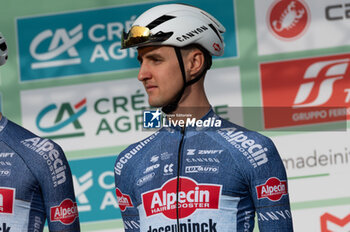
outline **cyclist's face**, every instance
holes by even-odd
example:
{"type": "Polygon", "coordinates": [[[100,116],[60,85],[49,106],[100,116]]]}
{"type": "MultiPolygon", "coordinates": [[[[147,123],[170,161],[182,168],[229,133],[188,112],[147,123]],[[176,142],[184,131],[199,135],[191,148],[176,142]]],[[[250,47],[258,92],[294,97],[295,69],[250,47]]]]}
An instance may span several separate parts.
{"type": "Polygon", "coordinates": [[[169,46],[150,46],[148,47],[143,47],[138,49],[138,58],[141,66],[139,71],[138,78],[143,84],[148,95],[148,100],[150,105],[154,107],[160,107],[164,106],[168,104],[174,100],[181,89],[183,84],[182,76],[174,48],[169,46]]]}

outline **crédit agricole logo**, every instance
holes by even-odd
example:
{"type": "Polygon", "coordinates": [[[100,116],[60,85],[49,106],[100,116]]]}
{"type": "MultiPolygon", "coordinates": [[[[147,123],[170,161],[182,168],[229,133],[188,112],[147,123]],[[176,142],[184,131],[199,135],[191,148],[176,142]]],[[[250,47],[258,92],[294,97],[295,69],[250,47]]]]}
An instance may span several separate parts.
{"type": "Polygon", "coordinates": [[[87,110],[87,102],[86,98],[82,98],[78,103],[73,104],[69,102],[65,102],[59,105],[55,103],[50,104],[44,107],[38,114],[36,118],[36,125],[39,130],[49,135],[45,137],[58,138],[66,138],[71,137],[84,136],[84,131],[79,119],[87,110]],[[69,125],[73,126],[75,131],[71,133],[59,134],[58,136],[57,134],[53,135],[53,134],[58,132],[69,125]]]}

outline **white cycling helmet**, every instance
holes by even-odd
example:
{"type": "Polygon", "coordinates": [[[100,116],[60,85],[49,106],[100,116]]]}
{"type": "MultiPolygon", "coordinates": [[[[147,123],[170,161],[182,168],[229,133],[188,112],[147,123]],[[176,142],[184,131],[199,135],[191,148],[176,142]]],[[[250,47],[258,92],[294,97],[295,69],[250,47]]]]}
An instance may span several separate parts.
{"type": "Polygon", "coordinates": [[[224,51],[224,43],[221,34],[225,32],[224,26],[210,14],[196,7],[183,4],[166,4],[154,7],[141,14],[134,22],[129,32],[123,34],[122,41],[122,48],[146,46],[149,45],[168,45],[178,47],[183,47],[192,44],[196,44],[200,45],[210,53],[210,55],[217,56],[221,56],[224,51]]]}
{"type": "Polygon", "coordinates": [[[177,57],[183,80],[183,87],[177,94],[175,100],[162,107],[163,112],[170,113],[176,110],[179,102],[182,97],[186,87],[195,83],[205,76],[206,71],[211,68],[212,60],[212,56],[221,56],[224,51],[224,43],[221,34],[225,32],[225,28],[221,23],[208,13],[196,7],[184,4],[165,4],[153,7],[142,14],[134,21],[128,33],[124,32],[121,41],[121,48],[164,45],[173,46],[177,57]],[[204,68],[201,73],[193,79],[187,82],[182,55],[180,49],[189,45],[193,45],[202,51],[206,61],[204,68]]]}
{"type": "Polygon", "coordinates": [[[5,39],[0,31],[0,66],[5,64],[8,58],[8,52],[6,43],[5,39]]]}

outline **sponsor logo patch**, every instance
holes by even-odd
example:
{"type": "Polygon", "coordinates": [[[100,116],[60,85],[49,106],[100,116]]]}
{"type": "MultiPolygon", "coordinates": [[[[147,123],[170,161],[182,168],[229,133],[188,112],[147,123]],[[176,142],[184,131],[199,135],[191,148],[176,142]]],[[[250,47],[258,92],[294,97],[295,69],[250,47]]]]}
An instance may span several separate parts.
{"type": "Polygon", "coordinates": [[[309,24],[310,18],[310,12],[305,2],[298,0],[282,0],[284,1],[278,0],[270,7],[268,14],[268,26],[273,35],[279,39],[286,40],[292,40],[297,38],[305,32],[309,24]]]}
{"type": "Polygon", "coordinates": [[[160,164],[156,164],[152,165],[146,168],[144,172],[142,173],[145,174],[146,174],[150,172],[155,170],[156,169],[160,167],[160,164]]]}
{"type": "Polygon", "coordinates": [[[329,213],[324,213],[321,217],[320,219],[321,223],[321,232],[343,231],[349,231],[345,229],[350,229],[350,214],[349,214],[343,218],[339,218],[329,213]],[[332,226],[332,230],[331,228],[332,226]]]}
{"type": "Polygon", "coordinates": [[[51,174],[52,180],[54,187],[58,187],[57,186],[66,182],[66,166],[64,160],[61,159],[61,151],[57,149],[53,142],[50,140],[39,137],[33,137],[35,138],[31,138],[23,140],[20,142],[26,147],[34,151],[42,157],[46,162],[46,163],[51,171],[52,170],[51,174]]]}
{"type": "Polygon", "coordinates": [[[0,169],[0,176],[10,176],[11,174],[11,169],[0,169]]]}
{"type": "Polygon", "coordinates": [[[173,170],[174,164],[172,163],[170,164],[166,164],[164,167],[163,172],[164,170],[164,175],[172,175],[173,174],[173,170]]]}
{"type": "Polygon", "coordinates": [[[287,182],[285,181],[281,181],[277,178],[275,177],[271,177],[262,185],[256,186],[257,195],[258,199],[268,198],[269,200],[274,201],[278,201],[283,197],[281,196],[286,195],[288,194],[287,187],[287,182]]]}
{"type": "Polygon", "coordinates": [[[196,166],[187,166],[185,169],[185,173],[212,173],[217,174],[219,171],[219,167],[217,166],[212,166],[206,165],[200,166],[202,165],[198,165],[196,166]]]}
{"type": "Polygon", "coordinates": [[[155,175],[155,173],[153,172],[150,173],[144,176],[137,180],[136,184],[138,185],[136,186],[141,186],[145,184],[147,182],[151,181],[155,175]]]}
{"type": "Polygon", "coordinates": [[[15,197],[15,189],[13,188],[0,187],[0,214],[13,214],[14,205],[15,197]]]}
{"type": "MultiPolygon", "coordinates": [[[[114,170],[115,174],[117,175],[121,175],[121,172],[124,166],[133,156],[137,154],[137,152],[141,150],[147,144],[156,137],[159,132],[158,131],[156,132],[148,138],[140,142],[132,149],[127,153],[123,155],[115,165],[114,170]]],[[[155,161],[152,163],[157,162],[159,157],[157,156],[158,157],[156,161],[155,161]]]]}
{"type": "Polygon", "coordinates": [[[125,194],[123,194],[117,187],[116,190],[116,194],[118,201],[119,208],[124,212],[125,211],[127,207],[133,207],[132,201],[129,195],[125,194]]]}
{"type": "MultiPolygon", "coordinates": [[[[199,184],[195,181],[189,178],[183,177],[179,178],[181,188],[178,194],[178,208],[180,208],[179,215],[179,219],[184,218],[189,216],[197,210],[206,209],[219,209],[219,202],[221,191],[221,185],[207,184],[199,184]]],[[[177,219],[177,206],[176,202],[177,178],[173,178],[165,183],[161,188],[152,190],[142,194],[142,198],[143,204],[147,217],[161,213],[168,218],[173,219],[177,219]]]]}
{"type": "Polygon", "coordinates": [[[236,128],[232,127],[233,128],[224,128],[217,131],[220,135],[224,138],[237,150],[241,153],[247,158],[254,168],[256,168],[268,162],[267,154],[268,148],[257,142],[249,137],[247,132],[241,131],[236,128]]]}
{"type": "Polygon", "coordinates": [[[59,204],[61,205],[55,206],[50,208],[50,217],[51,221],[59,221],[64,224],[67,225],[69,225],[73,223],[78,217],[78,212],[77,203],[72,201],[71,199],[65,199],[59,204]]]}
{"type": "Polygon", "coordinates": [[[261,72],[264,118],[265,128],[269,129],[290,126],[296,126],[337,121],[344,121],[350,117],[350,81],[349,74],[350,54],[344,55],[330,56],[296,60],[292,60],[262,64],[260,65],[261,72]],[[279,73],[277,80],[273,73],[279,73]]]}
{"type": "Polygon", "coordinates": [[[0,158],[11,158],[16,154],[14,153],[8,153],[4,152],[6,153],[0,153],[0,158]]]}

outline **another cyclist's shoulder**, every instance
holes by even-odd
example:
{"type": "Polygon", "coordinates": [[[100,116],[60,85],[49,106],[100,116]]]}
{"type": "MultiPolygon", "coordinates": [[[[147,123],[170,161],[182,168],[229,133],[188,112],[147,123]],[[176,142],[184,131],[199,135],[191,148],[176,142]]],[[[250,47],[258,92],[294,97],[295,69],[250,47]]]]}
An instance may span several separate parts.
{"type": "Polygon", "coordinates": [[[48,155],[52,159],[56,159],[63,156],[65,157],[61,147],[56,143],[50,139],[44,138],[33,133],[27,129],[9,120],[8,119],[6,125],[3,129],[3,141],[12,149],[19,155],[24,159],[33,159],[44,160],[44,154],[48,155]]]}

